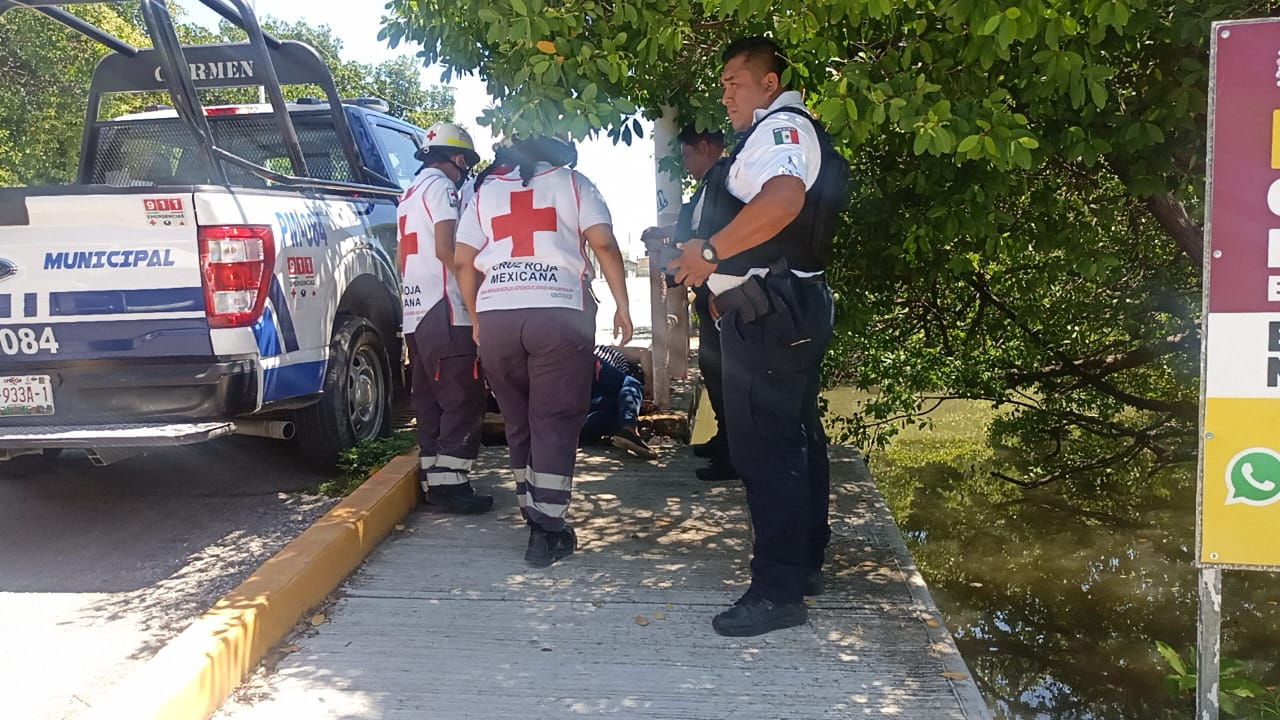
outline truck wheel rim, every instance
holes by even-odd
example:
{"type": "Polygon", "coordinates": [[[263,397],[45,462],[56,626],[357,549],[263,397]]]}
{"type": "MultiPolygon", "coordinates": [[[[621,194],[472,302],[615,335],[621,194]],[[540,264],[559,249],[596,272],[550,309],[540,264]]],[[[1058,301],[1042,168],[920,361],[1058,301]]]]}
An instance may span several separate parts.
{"type": "Polygon", "coordinates": [[[357,441],[372,439],[378,436],[384,404],[382,394],[384,385],[381,381],[381,373],[376,354],[370,346],[363,346],[353,355],[348,372],[348,408],[351,425],[357,441]]]}

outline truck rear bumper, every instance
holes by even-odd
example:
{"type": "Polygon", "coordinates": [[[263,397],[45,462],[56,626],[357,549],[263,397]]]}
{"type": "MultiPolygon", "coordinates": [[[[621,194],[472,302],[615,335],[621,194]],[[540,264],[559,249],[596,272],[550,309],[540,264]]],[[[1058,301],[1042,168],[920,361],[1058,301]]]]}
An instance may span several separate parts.
{"type": "Polygon", "coordinates": [[[145,423],[117,425],[56,426],[21,426],[0,428],[0,447],[17,450],[52,448],[169,446],[202,442],[231,434],[236,429],[232,421],[197,423],[145,423]]]}
{"type": "Polygon", "coordinates": [[[232,422],[215,422],[201,423],[149,423],[121,425],[55,426],[24,426],[0,428],[0,461],[6,461],[22,455],[54,451],[66,448],[84,448],[93,465],[104,466],[144,452],[144,448],[200,443],[230,434],[237,428],[232,422]]]}
{"type": "Polygon", "coordinates": [[[68,427],[187,423],[225,419],[254,412],[258,393],[256,365],[252,360],[213,361],[207,358],[122,362],[78,362],[40,367],[22,367],[22,375],[48,374],[53,389],[54,411],[53,415],[0,417],[0,439],[7,428],[68,427]]]}

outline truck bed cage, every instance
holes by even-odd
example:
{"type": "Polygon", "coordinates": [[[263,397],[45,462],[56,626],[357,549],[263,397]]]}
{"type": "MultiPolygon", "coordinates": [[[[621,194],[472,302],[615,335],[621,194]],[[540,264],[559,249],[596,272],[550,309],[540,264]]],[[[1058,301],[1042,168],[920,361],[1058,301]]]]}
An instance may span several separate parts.
{"type": "MultiPolygon", "coordinates": [[[[96,123],[102,95],[115,92],[168,91],[179,118],[194,137],[202,160],[219,184],[230,185],[223,162],[234,165],[280,186],[392,195],[400,194],[396,183],[365,166],[357,149],[344,108],[330,70],[312,47],[299,42],[281,40],[263,31],[253,10],[242,0],[198,0],[248,35],[248,42],[182,47],[165,0],[140,0],[140,9],[154,48],[140,49],[65,10],[60,6],[91,3],[112,4],[130,0],[0,0],[0,16],[14,8],[32,9],[113,50],[99,64],[93,75],[86,123],[96,123]],[[293,170],[291,175],[276,172],[218,147],[210,130],[198,88],[263,86],[293,170]],[[346,157],[359,182],[351,183],[311,178],[282,90],[282,84],[315,84],[323,89],[346,157]]],[[[81,160],[81,178],[90,154],[85,147],[81,160]]]]}

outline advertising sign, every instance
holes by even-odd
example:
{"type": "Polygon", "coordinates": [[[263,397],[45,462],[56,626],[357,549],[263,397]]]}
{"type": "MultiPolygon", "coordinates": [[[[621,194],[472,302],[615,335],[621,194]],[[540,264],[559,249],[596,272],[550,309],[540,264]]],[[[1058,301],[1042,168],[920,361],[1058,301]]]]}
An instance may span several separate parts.
{"type": "Polygon", "coordinates": [[[1212,45],[1209,110],[1208,199],[1206,222],[1203,394],[1197,557],[1202,566],[1280,568],[1280,19],[1216,23],[1212,45]]]}

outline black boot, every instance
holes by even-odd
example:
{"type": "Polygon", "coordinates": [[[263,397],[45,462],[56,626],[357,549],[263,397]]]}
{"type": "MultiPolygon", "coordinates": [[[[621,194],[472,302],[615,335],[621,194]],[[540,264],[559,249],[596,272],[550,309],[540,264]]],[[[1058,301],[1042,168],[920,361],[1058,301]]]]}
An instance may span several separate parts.
{"type": "Polygon", "coordinates": [[[566,526],[563,530],[556,532],[550,532],[531,524],[528,545],[525,555],[526,563],[532,567],[546,567],[572,554],[576,549],[576,535],[573,528],[566,526]]]}
{"type": "Polygon", "coordinates": [[[427,486],[425,496],[425,507],[428,512],[462,514],[476,514],[490,510],[493,506],[493,496],[477,493],[468,481],[460,484],[427,486]]]}
{"type": "Polygon", "coordinates": [[[706,467],[697,469],[694,473],[698,479],[709,482],[715,482],[738,479],[739,475],[727,460],[720,461],[716,460],[711,460],[706,467]]]}
{"type": "Polygon", "coordinates": [[[804,624],[807,620],[807,607],[803,602],[778,604],[766,599],[758,598],[744,598],[727,610],[716,615],[712,622],[714,630],[720,635],[734,637],[755,636],[776,630],[804,624]]]}
{"type": "Polygon", "coordinates": [[[804,594],[807,597],[822,595],[825,589],[823,576],[821,570],[815,570],[806,575],[805,581],[804,594]]]}
{"type": "Polygon", "coordinates": [[[722,435],[717,434],[711,438],[706,442],[692,445],[693,454],[697,457],[708,459],[723,459],[727,458],[727,443],[722,435]]]}

